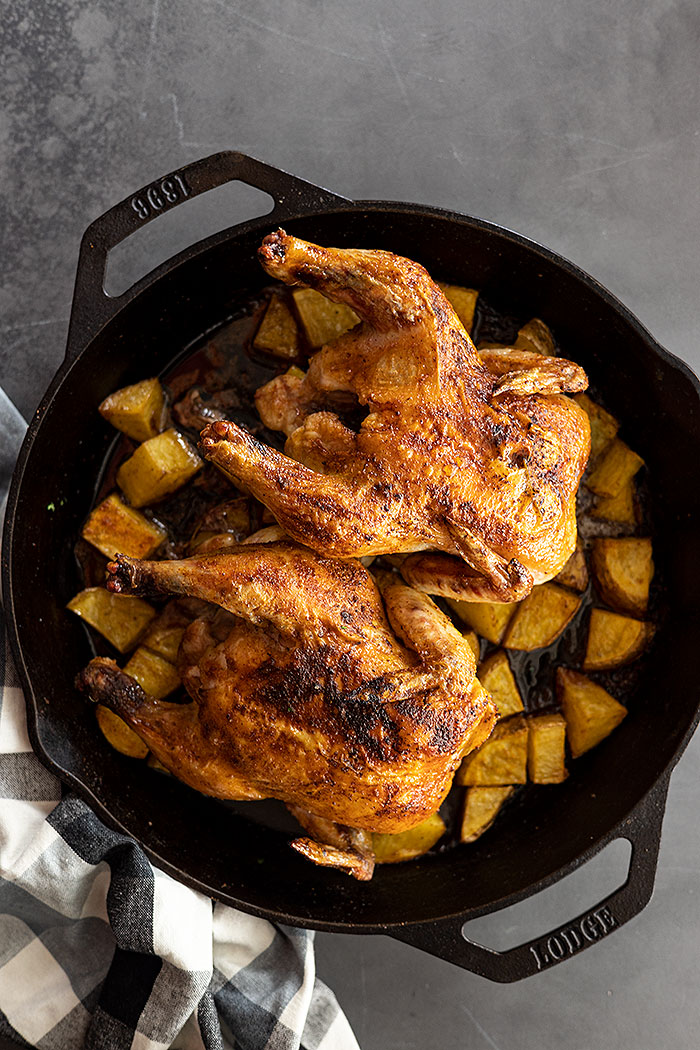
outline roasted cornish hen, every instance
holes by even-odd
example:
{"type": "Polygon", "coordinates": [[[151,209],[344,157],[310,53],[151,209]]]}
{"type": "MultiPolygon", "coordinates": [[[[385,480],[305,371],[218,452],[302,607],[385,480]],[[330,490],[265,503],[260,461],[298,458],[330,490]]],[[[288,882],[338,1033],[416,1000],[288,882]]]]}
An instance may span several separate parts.
{"type": "Polygon", "coordinates": [[[287,803],[313,838],[296,840],[296,847],[317,862],[343,868],[365,879],[373,871],[368,831],[397,832],[414,826],[439,808],[462,756],[486,740],[495,720],[495,706],[475,677],[474,655],[463,637],[428,597],[407,586],[394,573],[379,576],[379,585],[358,561],[326,558],[294,542],[279,540],[271,543],[255,542],[180,561],[139,561],[122,557],[108,566],[110,590],[132,595],[190,595],[220,608],[190,624],[180,646],[179,671],[193,703],[181,704],[153,700],[109,658],[94,658],[78,681],[93,699],[110,707],[136,731],[163,765],[183,781],[205,794],[228,799],[278,798],[287,803]]]}
{"type": "Polygon", "coordinates": [[[587,415],[563,393],[584,390],[588,383],[584,372],[573,362],[522,351],[491,350],[478,353],[445,296],[421,265],[387,252],[323,248],[279,231],[265,238],[260,253],[263,266],[272,277],[317,289],[333,300],[350,305],[362,319],[361,324],[312,355],[305,377],[280,376],[258,391],[257,406],[265,425],[288,433],[284,455],[263,444],[233,422],[214,422],[202,431],[203,454],[263,502],[290,536],[327,556],[343,558],[382,554],[408,554],[400,568],[406,581],[423,591],[468,600],[517,601],[534,585],[554,576],[573,552],[576,539],[575,496],[588,457],[590,441],[587,415]],[[334,411],[318,409],[332,392],[350,392],[369,410],[357,434],[344,425],[334,411]]]}

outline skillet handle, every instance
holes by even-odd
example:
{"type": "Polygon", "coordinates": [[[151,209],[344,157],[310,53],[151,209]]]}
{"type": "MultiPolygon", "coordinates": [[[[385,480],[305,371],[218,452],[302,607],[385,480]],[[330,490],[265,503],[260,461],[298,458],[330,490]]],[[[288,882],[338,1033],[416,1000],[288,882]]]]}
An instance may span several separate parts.
{"type": "MultiPolygon", "coordinates": [[[[268,217],[272,226],[295,216],[351,204],[347,199],[239,152],[225,151],[196,161],[152,182],[107,211],[88,227],[81,242],[65,360],[72,361],[103,326],[155,276],[157,270],[143,278],[121,296],[111,297],[104,292],[105,268],[109,251],[131,234],[161,214],[194,197],[232,181],[238,180],[269,194],[275,203],[268,217]]],[[[245,229],[245,222],[237,229],[245,229]]]]}
{"type": "Polygon", "coordinates": [[[626,819],[601,843],[601,847],[618,838],[625,838],[631,843],[632,851],[627,879],[622,886],[599,903],[571,921],[535,939],[506,951],[499,952],[469,940],[463,932],[464,918],[458,918],[436,923],[426,923],[389,931],[390,935],[490,980],[501,983],[514,982],[548,969],[587,948],[640,913],[649,901],[653,891],[667,791],[670,777],[670,772],[652,790],[626,819]]]}

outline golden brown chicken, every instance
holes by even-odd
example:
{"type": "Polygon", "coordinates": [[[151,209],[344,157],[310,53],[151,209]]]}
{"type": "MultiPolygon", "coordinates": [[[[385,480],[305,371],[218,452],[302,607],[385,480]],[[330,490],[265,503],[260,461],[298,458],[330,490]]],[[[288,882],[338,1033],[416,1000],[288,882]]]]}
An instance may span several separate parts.
{"type": "Polygon", "coordinates": [[[397,832],[415,825],[439,808],[462,756],[486,739],[495,721],[495,705],[476,679],[474,657],[464,638],[428,597],[406,586],[396,574],[383,574],[379,587],[360,562],[325,558],[292,541],[249,543],[180,561],[136,561],[121,556],[108,567],[111,591],[144,595],[188,595],[214,604],[227,612],[198,618],[186,631],[180,648],[179,671],[193,702],[186,705],[153,700],[109,658],[94,659],[79,679],[80,687],[121,716],[147,744],[158,760],[180,779],[205,794],[228,799],[276,798],[286,802],[313,838],[296,840],[296,847],[317,862],[342,867],[363,879],[372,874],[368,831],[397,832]]]}
{"type": "Polygon", "coordinates": [[[232,422],[215,422],[202,431],[203,454],[262,501],[290,536],[324,554],[343,558],[382,554],[408,554],[400,568],[406,580],[423,591],[469,600],[513,601],[524,597],[533,585],[553,577],[573,553],[576,539],[575,496],[588,457],[590,441],[587,415],[563,393],[586,388],[586,375],[576,363],[523,351],[490,350],[478,353],[444,295],[421,265],[387,252],[324,248],[279,232],[266,236],[259,254],[267,273],[290,284],[304,284],[354,308],[363,322],[313,355],[305,377],[281,376],[260,389],[256,401],[264,423],[287,433],[286,456],[263,444],[232,422]],[[356,434],[330,410],[317,411],[336,392],[351,392],[370,410],[356,434]]]}

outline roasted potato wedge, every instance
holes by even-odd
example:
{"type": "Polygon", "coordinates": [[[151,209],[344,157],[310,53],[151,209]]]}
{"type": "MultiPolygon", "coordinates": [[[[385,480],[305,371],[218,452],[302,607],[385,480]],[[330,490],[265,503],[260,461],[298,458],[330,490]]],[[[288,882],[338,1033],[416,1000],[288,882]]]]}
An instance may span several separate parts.
{"type": "Polygon", "coordinates": [[[174,666],[160,655],[141,645],[133,654],[124,668],[125,672],[135,679],[145,692],[156,699],[162,699],[172,693],[181,683],[180,677],[174,666]]]}
{"type": "Polygon", "coordinates": [[[180,488],[203,467],[203,462],[183,436],[176,430],[172,428],[142,443],[137,449],[120,467],[117,473],[117,482],[133,507],[139,507],[156,502],[180,488]]]}
{"type": "Polygon", "coordinates": [[[81,532],[82,537],[111,559],[115,558],[118,552],[134,558],[146,558],[153,554],[166,538],[167,534],[165,529],[147,518],[140,512],[124,504],[115,492],[100,503],[91,513],[81,532]]]}
{"type": "Polygon", "coordinates": [[[471,334],[478,293],[475,289],[438,282],[439,286],[452,306],[467,333],[471,334]]]}
{"type": "Polygon", "coordinates": [[[480,654],[481,648],[478,636],[475,631],[468,631],[463,632],[465,640],[471,648],[474,655],[476,665],[478,666],[480,658],[480,654]]]}
{"type": "Polygon", "coordinates": [[[96,716],[99,727],[106,739],[115,750],[128,757],[140,759],[145,759],[150,749],[133,730],[117,715],[108,708],[98,704],[96,708],[96,716]]]}
{"type": "Polygon", "coordinates": [[[315,349],[337,338],[355,326],[359,320],[357,315],[349,306],[332,302],[316,290],[309,288],[297,288],[292,292],[296,309],[310,347],[315,349]]]}
{"type": "Polygon", "coordinates": [[[586,478],[585,483],[588,488],[598,496],[608,498],[617,496],[639,471],[644,464],[644,460],[618,438],[614,438],[600,458],[591,474],[586,478]]]}
{"type": "Polygon", "coordinates": [[[503,804],[514,792],[515,788],[511,786],[474,786],[466,789],[460,831],[460,842],[469,843],[479,838],[494,822],[503,804]]]}
{"type": "Polygon", "coordinates": [[[439,814],[434,813],[416,826],[406,831],[394,834],[372,833],[372,844],[376,862],[380,864],[396,863],[410,860],[418,857],[428,852],[444,834],[446,826],[439,814]]]}
{"type": "Polygon", "coordinates": [[[591,613],[586,652],[583,664],[584,671],[597,671],[609,669],[630,663],[639,657],[646,647],[654,633],[654,627],[650,624],[606,610],[594,608],[591,613]]]}
{"type": "Polygon", "coordinates": [[[592,544],[591,563],[597,588],[603,600],[615,610],[638,617],[645,616],[648,603],[650,585],[654,570],[651,538],[597,538],[592,544]]]}
{"type": "Polygon", "coordinates": [[[555,578],[555,582],[581,593],[587,589],[589,577],[585,554],[580,539],[574,552],[555,578]]]}
{"type": "Polygon", "coordinates": [[[565,762],[566,724],[564,717],[558,713],[543,713],[529,718],[528,751],[528,770],[529,778],[532,782],[542,784],[562,783],[568,775],[565,762]]]}
{"type": "Polygon", "coordinates": [[[523,349],[546,356],[553,356],[557,353],[555,343],[550,328],[539,318],[533,318],[519,329],[514,346],[519,349],[523,349]]]}
{"type": "Polygon", "coordinates": [[[185,630],[184,626],[160,622],[156,620],[147,631],[142,640],[142,644],[150,651],[160,656],[169,663],[175,665],[177,661],[180,643],[185,630]]]}
{"type": "Polygon", "coordinates": [[[480,636],[496,644],[500,642],[506,627],[518,603],[505,604],[484,602],[468,602],[447,598],[447,603],[462,621],[474,630],[480,636]]]}
{"type": "Polygon", "coordinates": [[[142,599],[127,595],[112,594],[103,587],[92,587],[81,591],[68,603],[67,608],[79,616],[108,640],[119,652],[124,653],[135,647],[138,641],[156,614],[156,610],[147,602],[142,599]]]}
{"type": "Polygon", "coordinates": [[[634,480],[630,479],[623,486],[617,495],[610,497],[597,497],[590,511],[591,517],[601,520],[606,520],[618,524],[622,524],[634,527],[637,522],[637,515],[634,480]]]}
{"type": "Polygon", "coordinates": [[[299,350],[299,336],[297,323],[289,307],[283,298],[277,294],[273,294],[269,302],[260,325],[253,341],[255,349],[262,350],[281,358],[294,358],[298,356],[299,350]]]}
{"type": "Polygon", "coordinates": [[[521,716],[515,716],[497,724],[491,735],[481,747],[464,758],[457,772],[455,783],[466,786],[482,785],[486,786],[524,784],[527,780],[527,750],[528,728],[526,720],[521,716]]]}
{"type": "Polygon", "coordinates": [[[547,583],[533,587],[529,595],[518,604],[516,611],[505,632],[502,643],[505,648],[529,651],[548,646],[560,635],[579,609],[581,599],[570,591],[553,583],[547,583]]]}
{"type": "Polygon", "coordinates": [[[589,460],[589,466],[593,464],[599,456],[610,444],[616,436],[619,429],[619,422],[609,413],[584,393],[574,395],[574,399],[589,417],[591,436],[591,450],[589,460]]]}
{"type": "Polygon", "coordinates": [[[480,682],[495,702],[501,719],[508,717],[523,710],[523,702],[512,672],[507,655],[503,650],[499,650],[487,658],[479,667],[478,676],[480,682]]]}
{"type": "Polygon", "coordinates": [[[159,434],[164,428],[166,416],[166,403],[163,388],[157,378],[151,378],[120,389],[108,396],[99,406],[99,410],[103,417],[115,427],[136,441],[143,442],[159,434]]]}
{"type": "Polygon", "coordinates": [[[616,728],[627,714],[627,709],[605,690],[584,675],[572,670],[560,667],[557,671],[557,692],[566,722],[566,732],[572,756],[576,758],[598,744],[616,728]]]}

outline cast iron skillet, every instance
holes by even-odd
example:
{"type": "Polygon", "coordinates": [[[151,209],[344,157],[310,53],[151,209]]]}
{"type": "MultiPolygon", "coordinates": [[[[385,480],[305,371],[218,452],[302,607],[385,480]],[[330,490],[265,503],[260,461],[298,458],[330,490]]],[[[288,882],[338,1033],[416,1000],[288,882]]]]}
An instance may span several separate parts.
{"type": "Polygon", "coordinates": [[[226,152],[196,162],[152,184],[110,210],[87,229],[81,247],[66,357],[36,413],[21,451],[9,497],[3,547],[4,596],[12,648],[26,695],[31,742],[46,765],[94,807],[101,818],[139,840],[152,860],[175,877],[219,900],[275,921],[338,932],[389,934],[496,981],[515,981],[573,955],[639,913],[651,896],[669,776],[698,722],[696,655],[700,648],[700,626],[696,613],[700,571],[697,554],[699,488],[692,484],[700,457],[700,385],[687,367],[663,349],[612,295],[567,261],[522,237],[486,222],[435,208],[392,202],[352,202],[238,153],[226,152]],[[178,352],[241,309],[268,280],[254,258],[261,237],[282,222],[289,231],[324,244],[386,248],[424,263],[436,277],[480,288],[491,303],[517,315],[546,317],[570,357],[581,363],[623,424],[626,438],[646,459],[653,482],[654,558],[668,588],[668,613],[659,630],[643,684],[630,705],[631,713],[612,738],[573,764],[569,780],[555,789],[532,787],[479,842],[402,865],[381,867],[368,885],[310,864],[290,851],[286,835],[259,815],[258,804],[228,808],[115,753],[100,736],[91,710],[73,686],[74,675],[92,656],[85,628],[64,609],[80,584],[71,549],[93,499],[95,482],[114,436],[95,409],[108,392],[166,369],[178,352]],[[219,233],[172,258],[118,298],[107,298],[102,287],[108,250],[167,208],[234,179],[268,192],[276,201],[269,215],[219,233]],[[610,841],[623,836],[633,844],[627,883],[594,908],[542,938],[501,953],[474,944],[461,933],[464,922],[526,898],[580,866],[610,841]]]}

